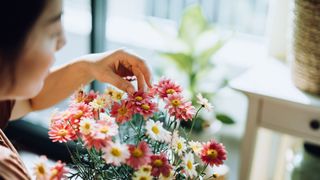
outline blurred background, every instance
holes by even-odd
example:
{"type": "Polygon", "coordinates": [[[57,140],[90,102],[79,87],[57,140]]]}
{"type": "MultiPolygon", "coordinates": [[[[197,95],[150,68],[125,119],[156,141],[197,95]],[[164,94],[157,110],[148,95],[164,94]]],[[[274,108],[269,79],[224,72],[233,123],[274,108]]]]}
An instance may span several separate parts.
{"type": "MultiPolygon", "coordinates": [[[[125,47],[133,51],[144,58],[151,69],[154,76],[154,81],[165,75],[177,81],[187,90],[186,94],[193,98],[191,94],[195,92],[202,92],[211,100],[215,107],[215,114],[202,114],[202,124],[198,125],[199,131],[197,135],[199,139],[209,139],[213,137],[224,143],[228,152],[228,159],[225,166],[217,169],[218,173],[226,174],[226,179],[234,180],[239,179],[240,147],[245,129],[248,106],[248,100],[245,95],[234,90],[228,86],[229,82],[250,68],[263,63],[271,57],[282,61],[286,59],[286,33],[288,15],[290,4],[288,0],[152,0],[64,0],[64,8],[63,21],[67,40],[67,44],[61,51],[57,53],[55,66],[61,65],[78,56],[125,47]]],[[[53,108],[38,112],[31,113],[20,121],[11,122],[6,131],[10,139],[14,141],[29,169],[38,154],[46,154],[53,159],[67,159],[66,148],[50,142],[47,135],[47,130],[51,114],[55,108],[64,109],[67,105],[68,100],[60,103],[53,108]]],[[[276,154],[284,136],[297,146],[302,142],[299,138],[295,138],[275,132],[268,132],[272,142],[270,152],[276,154]]],[[[276,171],[276,160],[279,156],[271,155],[267,169],[268,179],[274,179],[276,171]]],[[[86,87],[102,91],[106,85],[98,82],[94,82],[86,87]]],[[[293,150],[288,149],[286,154],[279,157],[284,158],[295,156],[293,150]]],[[[280,179],[284,179],[288,170],[284,168],[280,179]]]]}

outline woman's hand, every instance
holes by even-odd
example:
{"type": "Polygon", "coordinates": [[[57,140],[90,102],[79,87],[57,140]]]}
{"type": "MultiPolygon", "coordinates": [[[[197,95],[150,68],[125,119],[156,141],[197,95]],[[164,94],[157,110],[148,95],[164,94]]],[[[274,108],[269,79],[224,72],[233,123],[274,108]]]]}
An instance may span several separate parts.
{"type": "Polygon", "coordinates": [[[89,64],[88,68],[89,72],[93,77],[91,77],[102,82],[110,83],[120,89],[131,94],[135,91],[133,85],[128,81],[122,78],[129,76],[135,76],[137,80],[138,90],[142,92],[145,88],[145,83],[150,89],[151,85],[151,75],[149,70],[143,59],[125,50],[121,49],[111,52],[101,53],[97,54],[93,54],[83,57],[89,64]]]}

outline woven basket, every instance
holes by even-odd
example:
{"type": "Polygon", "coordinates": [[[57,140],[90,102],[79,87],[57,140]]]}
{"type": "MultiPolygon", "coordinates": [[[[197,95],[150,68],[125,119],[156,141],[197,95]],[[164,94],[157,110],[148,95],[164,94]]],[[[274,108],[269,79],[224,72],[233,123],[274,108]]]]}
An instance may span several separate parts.
{"type": "Polygon", "coordinates": [[[292,64],[293,76],[293,80],[296,86],[300,89],[311,93],[320,94],[320,0],[295,0],[294,13],[293,45],[292,48],[293,61],[292,64]]]}

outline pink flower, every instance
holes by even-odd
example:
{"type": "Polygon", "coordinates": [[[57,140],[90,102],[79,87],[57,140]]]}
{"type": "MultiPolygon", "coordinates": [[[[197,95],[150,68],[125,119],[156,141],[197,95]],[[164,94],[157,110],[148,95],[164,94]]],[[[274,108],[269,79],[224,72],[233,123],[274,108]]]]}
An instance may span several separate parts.
{"type": "Polygon", "coordinates": [[[74,119],[88,118],[92,118],[93,116],[93,111],[92,107],[87,104],[86,104],[83,102],[79,103],[75,103],[71,104],[70,105],[69,109],[72,114],[71,118],[74,119]]]}
{"type": "Polygon", "coordinates": [[[195,108],[196,107],[192,106],[191,102],[186,102],[183,104],[178,108],[176,108],[176,110],[175,115],[177,119],[188,121],[188,120],[192,120],[192,119],[195,114],[195,108]]]}
{"type": "Polygon", "coordinates": [[[76,136],[75,132],[71,126],[64,121],[60,121],[58,122],[53,122],[51,125],[50,129],[48,133],[49,134],[49,138],[52,139],[53,142],[57,142],[57,141],[61,143],[64,142],[71,141],[69,140],[74,140],[75,136],[76,136]]]}
{"type": "Polygon", "coordinates": [[[116,102],[112,105],[110,115],[111,113],[111,116],[116,118],[116,122],[120,123],[120,124],[128,121],[132,116],[132,112],[127,101],[123,100],[119,103],[116,102]]]}
{"type": "Polygon", "coordinates": [[[69,172],[68,171],[65,166],[65,163],[62,163],[59,159],[59,162],[58,160],[54,167],[51,168],[50,176],[50,180],[60,180],[66,178],[65,174],[69,172]]]}
{"type": "Polygon", "coordinates": [[[138,146],[133,145],[129,145],[130,157],[127,161],[127,164],[135,169],[139,169],[142,166],[147,164],[151,161],[150,157],[152,153],[147,143],[143,141],[141,141],[138,145],[138,146]]]}
{"type": "Polygon", "coordinates": [[[98,93],[95,93],[92,89],[89,93],[85,93],[83,89],[80,89],[79,91],[75,93],[72,97],[72,99],[74,102],[75,103],[85,102],[83,103],[88,104],[92,101],[97,97],[98,93]]]}
{"type": "Polygon", "coordinates": [[[172,116],[176,117],[177,119],[184,120],[186,121],[191,120],[195,113],[195,109],[192,105],[191,102],[187,102],[182,96],[181,94],[173,93],[174,94],[169,94],[167,98],[165,98],[166,104],[165,108],[169,109],[169,114],[172,116]]]}
{"type": "Polygon", "coordinates": [[[212,140],[204,144],[200,154],[201,160],[205,163],[211,165],[209,166],[218,165],[222,165],[224,160],[228,159],[227,158],[225,147],[224,148],[223,144],[219,143],[214,140],[212,140]]]}
{"type": "Polygon", "coordinates": [[[104,120],[102,119],[97,121],[95,129],[96,133],[97,133],[101,136],[107,137],[112,136],[114,136],[118,134],[118,126],[114,120],[104,120]]]}
{"type": "Polygon", "coordinates": [[[142,103],[140,107],[137,107],[136,111],[144,117],[144,119],[147,119],[149,117],[153,116],[153,115],[157,110],[158,112],[157,104],[150,101],[144,101],[146,102],[142,103]]]}
{"type": "Polygon", "coordinates": [[[182,95],[177,93],[172,93],[174,94],[170,94],[165,98],[165,102],[167,103],[165,107],[166,108],[168,108],[174,110],[177,108],[181,107],[181,105],[185,103],[186,100],[184,99],[182,95]]]}
{"type": "Polygon", "coordinates": [[[77,132],[79,131],[79,125],[81,120],[85,118],[89,118],[92,119],[93,117],[93,110],[89,105],[84,103],[85,102],[81,102],[79,103],[74,103],[70,104],[70,105],[68,109],[69,113],[69,117],[68,118],[67,123],[71,124],[74,130],[77,132]]]}
{"type": "Polygon", "coordinates": [[[98,150],[102,149],[102,148],[106,147],[112,142],[112,138],[110,137],[104,137],[97,133],[92,133],[94,134],[85,135],[81,138],[84,140],[84,145],[88,148],[93,148],[93,147],[98,150]]]}
{"type": "Polygon", "coordinates": [[[162,98],[166,98],[168,95],[176,93],[181,93],[182,91],[182,90],[181,86],[180,86],[173,81],[169,79],[165,78],[163,78],[154,86],[156,86],[156,90],[160,97],[162,98]]]}
{"type": "Polygon", "coordinates": [[[101,120],[96,121],[96,123],[93,132],[92,132],[89,134],[83,136],[83,139],[86,147],[90,148],[94,147],[99,150],[100,149],[107,146],[111,141],[112,137],[118,134],[118,126],[115,122],[114,120],[101,119],[101,120]]]}
{"type": "Polygon", "coordinates": [[[153,96],[152,94],[145,92],[138,92],[140,91],[134,93],[134,94],[129,96],[128,100],[129,106],[133,113],[134,114],[136,114],[137,113],[142,115],[146,119],[154,114],[157,110],[157,104],[153,102],[152,103],[153,96]]]}
{"type": "Polygon", "coordinates": [[[170,174],[170,170],[171,172],[172,167],[169,163],[167,158],[165,154],[161,153],[160,155],[152,155],[151,158],[151,162],[150,164],[152,167],[151,175],[157,177],[161,176],[159,175],[162,174],[164,176],[168,177],[170,174]]]}

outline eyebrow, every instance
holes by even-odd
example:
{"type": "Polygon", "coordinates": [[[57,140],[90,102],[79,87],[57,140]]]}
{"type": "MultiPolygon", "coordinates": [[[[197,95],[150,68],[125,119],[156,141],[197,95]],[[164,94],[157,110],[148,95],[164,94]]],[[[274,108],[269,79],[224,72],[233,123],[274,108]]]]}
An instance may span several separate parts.
{"type": "Polygon", "coordinates": [[[57,15],[51,18],[47,21],[49,25],[50,24],[54,23],[60,20],[63,14],[63,12],[62,12],[57,15]]]}

